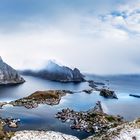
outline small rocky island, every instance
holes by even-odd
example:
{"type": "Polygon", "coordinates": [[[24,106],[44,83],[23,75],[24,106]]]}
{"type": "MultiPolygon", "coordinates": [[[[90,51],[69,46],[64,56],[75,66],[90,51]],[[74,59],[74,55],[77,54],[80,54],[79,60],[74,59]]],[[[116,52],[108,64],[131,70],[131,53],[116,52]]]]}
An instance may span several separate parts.
{"type": "MultiPolygon", "coordinates": [[[[116,95],[115,91],[104,88],[88,88],[90,89],[85,89],[80,92],[84,92],[90,94],[94,92],[92,91],[98,91],[100,96],[101,96],[105,98],[112,99],[118,99],[117,95],[116,95]]],[[[131,94],[130,96],[132,96],[131,94]]],[[[134,95],[133,94],[133,96],[134,96],[134,95]]],[[[135,96],[136,96],[136,95],[135,94],[135,96]]]]}
{"type": "Polygon", "coordinates": [[[71,122],[71,126],[70,124],[71,129],[74,129],[82,131],[91,132],[95,134],[100,134],[105,132],[111,128],[113,128],[123,123],[123,118],[119,116],[107,115],[109,114],[104,113],[102,108],[101,103],[102,102],[98,101],[93,109],[91,109],[85,112],[82,111],[80,112],[75,111],[68,108],[67,109],[63,109],[62,111],[57,113],[55,117],[59,119],[63,122],[71,122]]]}
{"type": "Polygon", "coordinates": [[[105,84],[101,82],[96,82],[92,80],[87,80],[87,82],[88,82],[90,87],[94,89],[95,89],[99,86],[105,86],[105,84]]]}
{"type": "Polygon", "coordinates": [[[76,68],[73,69],[73,70],[70,68],[65,66],[61,66],[52,61],[49,61],[48,64],[45,69],[40,70],[38,71],[34,71],[28,70],[21,72],[22,74],[27,75],[35,76],[43,78],[48,80],[62,82],[81,82],[85,81],[84,76],[85,75],[81,74],[80,70],[76,68]]]}
{"type": "Polygon", "coordinates": [[[14,106],[23,106],[29,109],[35,108],[38,107],[39,104],[43,104],[54,105],[60,104],[59,103],[61,99],[61,97],[65,96],[67,93],[71,93],[69,94],[73,93],[72,91],[64,90],[50,90],[46,91],[37,91],[29,96],[27,97],[22,98],[15,101],[10,102],[9,104],[12,104],[14,106]]]}
{"type": "Polygon", "coordinates": [[[19,75],[17,71],[3,61],[1,57],[0,58],[0,85],[10,85],[8,84],[12,85],[15,84],[19,84],[25,82],[25,80],[19,75]]]}
{"type": "Polygon", "coordinates": [[[107,89],[103,88],[101,89],[100,90],[100,95],[106,98],[113,98],[111,99],[115,98],[113,99],[118,99],[118,98],[114,91],[112,90],[107,89]]]}

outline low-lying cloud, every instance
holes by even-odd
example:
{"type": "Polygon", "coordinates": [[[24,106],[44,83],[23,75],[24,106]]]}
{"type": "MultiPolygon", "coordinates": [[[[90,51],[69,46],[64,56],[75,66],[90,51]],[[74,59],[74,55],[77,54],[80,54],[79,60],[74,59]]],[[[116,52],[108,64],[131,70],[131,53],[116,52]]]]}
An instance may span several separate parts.
{"type": "Polygon", "coordinates": [[[44,67],[49,59],[54,59],[62,64],[67,65],[73,67],[78,67],[81,71],[86,72],[97,74],[109,74],[132,73],[140,73],[140,64],[139,62],[140,58],[139,54],[140,50],[139,44],[140,32],[140,21],[139,1],[132,2],[134,3],[127,2],[124,4],[116,5],[116,9],[114,10],[107,8],[107,11],[101,11],[96,14],[88,11],[87,8],[83,10],[77,10],[71,11],[71,8],[64,13],[55,13],[55,17],[49,18],[38,16],[33,16],[25,20],[18,22],[17,26],[12,29],[10,25],[6,28],[2,29],[0,26],[1,31],[0,36],[0,53],[5,61],[17,69],[25,69],[29,68],[38,69],[41,67],[44,67]]]}

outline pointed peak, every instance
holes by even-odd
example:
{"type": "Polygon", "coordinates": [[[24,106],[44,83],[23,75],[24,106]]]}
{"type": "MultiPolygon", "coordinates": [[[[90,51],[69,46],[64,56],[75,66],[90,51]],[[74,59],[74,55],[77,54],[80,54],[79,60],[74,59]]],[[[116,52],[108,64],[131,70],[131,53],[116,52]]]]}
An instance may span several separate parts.
{"type": "Polygon", "coordinates": [[[61,66],[59,67],[63,66],[61,63],[53,59],[54,60],[48,60],[47,65],[48,66],[61,66]]]}
{"type": "Polygon", "coordinates": [[[47,70],[51,70],[51,71],[56,69],[56,68],[60,67],[56,62],[56,61],[49,60],[47,64],[47,68],[46,66],[47,70]]]}
{"type": "Polygon", "coordinates": [[[47,62],[48,65],[55,64],[53,65],[57,64],[55,60],[48,60],[48,64],[47,62]]]}

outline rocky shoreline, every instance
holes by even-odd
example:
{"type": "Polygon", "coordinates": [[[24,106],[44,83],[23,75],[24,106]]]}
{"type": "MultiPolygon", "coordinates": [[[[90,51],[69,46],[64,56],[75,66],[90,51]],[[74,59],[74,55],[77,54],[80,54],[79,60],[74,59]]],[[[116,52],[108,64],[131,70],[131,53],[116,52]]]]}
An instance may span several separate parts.
{"type": "MultiPolygon", "coordinates": [[[[89,132],[93,134],[94,135],[86,139],[87,140],[124,140],[123,137],[136,140],[138,140],[134,138],[138,138],[140,137],[136,134],[140,132],[140,121],[139,119],[132,122],[125,122],[122,117],[118,116],[115,116],[104,113],[102,106],[100,101],[98,101],[95,106],[91,109],[87,111],[75,111],[69,108],[63,109],[55,115],[55,117],[65,123],[69,122],[70,124],[70,128],[79,131],[84,131],[89,133],[89,132]],[[127,132],[127,137],[126,135],[127,132]]],[[[3,128],[6,125],[11,128],[16,128],[18,127],[20,123],[20,119],[8,118],[4,119],[1,119],[0,122],[0,139],[5,140],[22,140],[30,138],[34,140],[44,140],[44,138],[48,140],[64,139],[65,140],[79,140],[79,139],[73,136],[63,134],[58,132],[46,131],[28,131],[10,132],[4,131],[3,128]]],[[[14,106],[23,106],[27,108],[27,109],[31,109],[36,107],[40,104],[56,105],[60,102],[61,98],[67,94],[73,94],[74,92],[67,90],[49,90],[47,91],[38,91],[34,93],[29,96],[9,103],[8,104],[12,104],[14,106]]],[[[1,108],[3,107],[2,106],[7,104],[6,102],[4,102],[0,104],[1,108]]],[[[109,92],[109,90],[104,90],[108,93],[115,93],[113,92],[109,92]]],[[[88,90],[83,92],[85,92],[89,93],[89,91],[93,89],[88,90]]],[[[109,94],[110,97],[114,94],[109,94]]]]}
{"type": "Polygon", "coordinates": [[[28,109],[37,108],[39,104],[55,105],[59,104],[60,101],[62,97],[66,95],[68,92],[68,94],[72,94],[73,93],[72,91],[64,90],[48,90],[46,91],[37,91],[29,96],[27,97],[22,98],[11,102],[9,104],[13,105],[14,106],[23,106],[27,108],[28,109]]]}
{"type": "MultiPolygon", "coordinates": [[[[63,134],[59,132],[47,131],[32,131],[30,130],[26,131],[28,130],[14,132],[8,131],[4,131],[4,127],[5,125],[9,125],[11,123],[16,123],[19,121],[15,119],[11,119],[7,118],[9,119],[0,119],[0,140],[32,140],[30,139],[35,140],[80,140],[77,137],[69,135],[63,134]]],[[[14,128],[16,127],[11,127],[14,128]]]]}
{"type": "Polygon", "coordinates": [[[68,108],[67,109],[63,109],[62,111],[57,113],[55,117],[62,121],[63,122],[71,122],[71,126],[70,124],[71,129],[75,129],[81,131],[91,132],[95,134],[98,133],[103,133],[107,131],[109,129],[117,126],[123,123],[124,122],[122,117],[118,116],[109,115],[103,112],[103,110],[100,101],[98,101],[93,109],[91,109],[85,112],[82,111],[80,112],[75,111],[68,108]]]}
{"type": "MultiPolygon", "coordinates": [[[[76,111],[69,108],[63,109],[57,113],[54,117],[55,117],[64,123],[70,122],[70,128],[79,131],[84,131],[88,133],[92,133],[94,135],[85,140],[140,140],[140,119],[135,120],[132,122],[125,122],[121,116],[115,116],[107,114],[103,111],[102,105],[100,101],[98,101],[95,106],[95,107],[89,110],[85,111],[76,111]]],[[[109,89],[104,83],[96,82],[92,80],[86,80],[84,75],[80,71],[80,70],[76,68],[72,69],[68,67],[59,65],[51,61],[48,66],[44,69],[37,72],[35,71],[24,71],[22,74],[35,76],[43,78],[48,80],[66,83],[70,82],[77,83],[83,82],[87,82],[90,88],[82,90],[83,91],[78,91],[79,93],[84,92],[91,95],[94,91],[98,91],[100,96],[110,99],[118,99],[117,95],[116,95],[115,91],[109,89]]],[[[14,118],[8,117],[10,118],[0,118],[0,140],[59,140],[80,140],[74,136],[63,134],[58,132],[48,131],[20,131],[16,132],[4,131],[4,127],[7,126],[10,128],[16,128],[20,127],[20,119],[14,118]]],[[[53,106],[54,105],[58,105],[63,97],[67,94],[71,94],[75,93],[74,91],[64,90],[49,90],[45,91],[37,91],[28,96],[8,103],[6,102],[0,102],[0,110],[5,105],[9,104],[15,106],[23,106],[28,109],[37,108],[39,104],[45,104],[53,106]]],[[[24,83],[25,81],[18,73],[17,71],[3,61],[0,56],[0,86],[14,85],[24,83]]],[[[131,94],[129,95],[133,97],[140,98],[140,95],[131,94]]],[[[109,80],[105,81],[109,83],[109,80]]]]}
{"type": "MultiPolygon", "coordinates": [[[[10,132],[4,131],[4,126],[8,125],[10,128],[9,124],[10,126],[11,124],[15,119],[10,120],[12,119],[10,119],[6,120],[8,119],[4,119],[0,118],[0,140],[10,140],[10,139],[14,134],[14,132],[10,132]]],[[[17,123],[17,122],[18,121],[14,122],[17,123]]]]}
{"type": "MultiPolygon", "coordinates": [[[[1,119],[0,122],[0,139],[3,140],[31,140],[29,139],[36,140],[80,140],[76,137],[71,135],[67,135],[59,132],[47,131],[34,131],[28,130],[13,132],[4,131],[3,128],[3,127],[8,124],[4,121],[6,120],[1,119]]],[[[124,122],[119,125],[118,125],[103,132],[94,133],[94,135],[89,137],[83,140],[139,140],[140,138],[140,119],[137,119],[131,122],[124,122]]],[[[12,120],[12,121],[17,119],[8,119],[8,122],[12,120]]]]}
{"type": "MultiPolygon", "coordinates": [[[[119,116],[115,116],[104,113],[102,106],[100,101],[98,101],[95,106],[95,107],[87,111],[75,111],[69,108],[63,109],[55,115],[56,118],[60,120],[64,123],[69,122],[70,124],[70,128],[79,131],[84,131],[88,133],[90,132],[94,135],[86,139],[87,140],[122,140],[120,139],[115,138],[115,136],[120,137],[119,135],[123,136],[121,135],[122,131],[128,131],[123,128],[127,124],[129,127],[128,123],[124,122],[123,118],[119,116]]],[[[20,119],[7,118],[5,119],[1,119],[0,122],[1,124],[0,139],[7,140],[22,140],[26,139],[28,140],[28,138],[35,140],[45,140],[43,139],[52,140],[58,139],[63,140],[61,139],[68,140],[79,140],[76,137],[63,134],[58,132],[46,131],[27,131],[11,132],[7,132],[2,129],[6,125],[11,128],[17,128],[19,125],[20,119]]],[[[28,109],[37,108],[39,104],[56,105],[61,101],[61,98],[67,94],[71,94],[76,93],[76,92],[67,90],[48,90],[46,91],[37,91],[28,96],[8,103],[4,102],[0,103],[0,105],[1,109],[4,105],[9,104],[15,106],[23,106],[28,109]]],[[[118,99],[116,93],[108,88],[105,88],[104,84],[102,83],[97,83],[93,81],[85,81],[88,82],[90,87],[89,89],[85,89],[77,92],[82,92],[89,94],[93,93],[93,91],[98,91],[100,96],[102,96],[105,98],[114,99],[118,99]],[[99,85],[103,86],[99,88],[98,85],[99,85]]]]}
{"type": "MultiPolygon", "coordinates": [[[[122,124],[124,122],[121,116],[115,116],[109,115],[105,113],[104,112],[100,101],[98,101],[95,106],[95,107],[87,111],[82,111],[78,112],[68,108],[66,109],[64,109],[56,114],[55,117],[63,122],[69,122],[71,123],[70,127],[72,128],[70,129],[75,129],[79,131],[84,131],[89,133],[89,132],[94,134],[103,134],[110,129],[122,124]]],[[[27,97],[13,101],[9,103],[4,102],[0,104],[1,107],[7,104],[10,104],[14,106],[23,106],[27,108],[28,109],[30,109],[38,107],[39,104],[43,104],[54,105],[59,104],[61,98],[67,94],[71,94],[75,93],[73,91],[65,90],[49,90],[47,91],[38,91],[34,93],[27,97]]],[[[11,128],[15,128],[19,127],[20,119],[8,118],[4,119],[2,119],[0,120],[2,125],[1,133],[2,133],[1,137],[5,138],[5,137],[9,140],[9,138],[11,135],[20,134],[22,137],[22,134],[25,134],[25,132],[19,132],[13,133],[15,132],[5,132],[3,129],[3,127],[7,125],[7,126],[11,128]]],[[[44,136],[42,134],[48,133],[43,131],[43,133],[40,135],[41,131],[37,132],[32,131],[32,132],[36,137],[36,132],[39,136],[42,137],[44,136]]],[[[11,140],[18,140],[16,136],[11,140]]],[[[31,134],[29,130],[27,134],[28,135],[30,135],[31,134]]],[[[88,91],[84,90],[86,91],[81,91],[88,93],[89,91],[87,90],[88,91]]],[[[72,140],[74,139],[68,138],[68,140],[72,140]]],[[[94,89],[90,89],[90,92],[93,90],[94,89]]],[[[55,140],[53,138],[49,140],[55,140]]],[[[56,134],[56,138],[57,140],[57,136],[56,134]]],[[[76,140],[78,140],[77,137],[76,140]]],[[[42,140],[41,138],[39,139],[42,140]]]]}

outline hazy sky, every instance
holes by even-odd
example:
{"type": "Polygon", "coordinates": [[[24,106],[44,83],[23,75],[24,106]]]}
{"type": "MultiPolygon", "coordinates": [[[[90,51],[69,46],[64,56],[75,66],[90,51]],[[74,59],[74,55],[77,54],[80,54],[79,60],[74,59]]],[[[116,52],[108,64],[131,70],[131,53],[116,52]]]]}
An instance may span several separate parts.
{"type": "Polygon", "coordinates": [[[98,74],[140,73],[140,0],[0,0],[0,54],[5,61],[16,69],[39,68],[47,63],[47,60],[53,59],[63,64],[73,67],[78,67],[83,72],[88,72],[98,74]]]}

